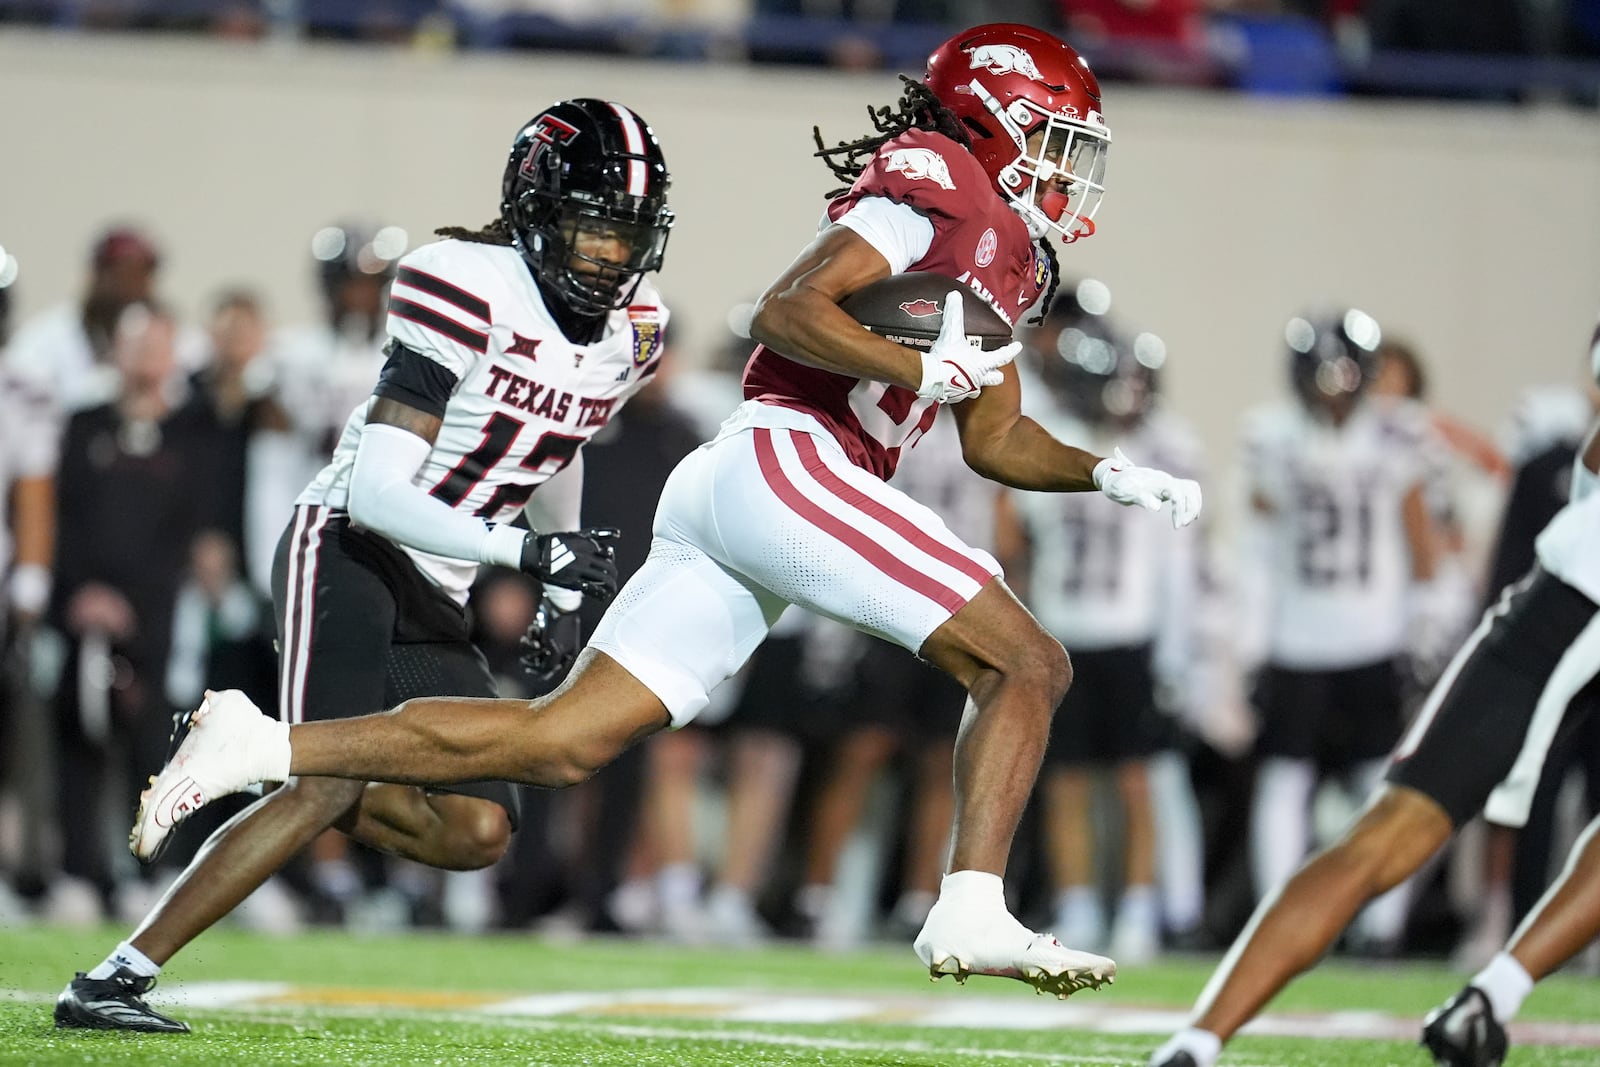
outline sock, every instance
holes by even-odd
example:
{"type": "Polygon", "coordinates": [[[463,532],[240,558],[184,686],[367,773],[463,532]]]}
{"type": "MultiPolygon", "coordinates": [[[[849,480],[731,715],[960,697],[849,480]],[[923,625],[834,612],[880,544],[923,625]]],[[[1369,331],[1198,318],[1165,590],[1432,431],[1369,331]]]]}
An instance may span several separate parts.
{"type": "Polygon", "coordinates": [[[833,896],[833,888],[830,884],[810,883],[801,887],[796,896],[796,907],[800,914],[813,922],[817,922],[830,912],[833,896]]]}
{"type": "Polygon", "coordinates": [[[1092,911],[1098,914],[1100,907],[1098,889],[1087,885],[1074,885],[1061,890],[1055,895],[1055,907],[1058,913],[1086,913],[1092,911]]]}
{"type": "Polygon", "coordinates": [[[701,887],[701,873],[697,865],[692,863],[674,863],[661,868],[656,877],[658,897],[664,913],[681,913],[698,907],[701,887]]]}
{"type": "Polygon", "coordinates": [[[750,892],[740,886],[723,883],[714,885],[707,898],[707,910],[714,913],[741,912],[754,912],[754,903],[750,892]]]}
{"type": "Polygon", "coordinates": [[[107,959],[88,973],[88,977],[94,979],[105,979],[110,977],[119,969],[130,970],[139,977],[153,977],[159,974],[161,966],[152,961],[128,942],[124,940],[107,959]]]}
{"type": "Polygon", "coordinates": [[[349,858],[319,860],[313,863],[310,872],[310,882],[317,891],[329,899],[337,901],[348,901],[361,893],[364,887],[361,876],[349,858]]]}
{"type": "Polygon", "coordinates": [[[976,906],[1006,908],[1002,878],[998,875],[976,870],[961,870],[944,875],[941,881],[939,896],[939,902],[965,907],[976,906]]]}
{"type": "Polygon", "coordinates": [[[1178,1052],[1187,1052],[1194,1060],[1197,1067],[1213,1067],[1221,1049],[1221,1040],[1213,1033],[1190,1026],[1174,1035],[1151,1058],[1151,1064],[1160,1064],[1178,1052]]]}
{"type": "Polygon", "coordinates": [[[438,879],[435,870],[415,861],[391,860],[387,872],[389,885],[406,896],[408,900],[415,902],[426,901],[434,895],[438,879]]]}
{"type": "Polygon", "coordinates": [[[1495,956],[1487,966],[1471,979],[1470,984],[1478,988],[1486,995],[1497,1021],[1502,1025],[1508,1024],[1516,1015],[1521,1005],[1534,986],[1534,980],[1519,962],[1506,951],[1495,956]]]}
{"type": "Polygon", "coordinates": [[[1079,885],[1066,888],[1056,893],[1054,902],[1053,933],[1074,943],[1071,947],[1098,946],[1104,936],[1105,918],[1098,890],[1090,886],[1079,885]]]}
{"type": "Polygon", "coordinates": [[[897,921],[909,926],[918,926],[924,923],[936,898],[934,893],[924,890],[907,890],[900,895],[893,909],[892,915],[897,921]]]}
{"type": "Polygon", "coordinates": [[[1132,923],[1142,928],[1156,928],[1158,921],[1157,897],[1154,887],[1150,885],[1131,885],[1125,888],[1118,905],[1117,918],[1118,923],[1132,923]]]}

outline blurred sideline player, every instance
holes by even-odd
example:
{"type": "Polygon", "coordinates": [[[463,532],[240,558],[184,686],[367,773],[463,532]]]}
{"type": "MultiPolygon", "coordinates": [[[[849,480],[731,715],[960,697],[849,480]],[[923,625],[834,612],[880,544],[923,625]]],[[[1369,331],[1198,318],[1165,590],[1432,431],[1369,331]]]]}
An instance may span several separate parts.
{"type": "MultiPolygon", "coordinates": [[[[111,360],[112,341],[123,312],[132,305],[153,301],[162,256],[150,237],[136,227],[121,225],[103,230],[90,249],[88,282],[80,299],[58,302],[20,324],[5,353],[8,366],[47,398],[60,427],[72,413],[111,401],[116,394],[121,379],[111,360]]],[[[177,350],[179,369],[186,373],[202,364],[206,346],[200,331],[185,327],[180,331],[177,350]]]]}
{"type": "Polygon", "coordinates": [[[787,829],[806,741],[827,716],[817,714],[830,680],[840,675],[835,648],[853,643],[855,633],[797,608],[787,612],[741,670],[691,725],[653,737],[649,747],[649,775],[642,843],[654,877],[648,908],[660,934],[678,941],[749,945],[768,940],[774,932],[757,909],[758,900],[787,829]],[[715,842],[697,836],[696,801],[713,776],[724,780],[721,833],[715,842]],[[709,887],[703,884],[700,856],[710,852],[709,887]],[[721,775],[708,773],[720,763],[721,775]]]}
{"type": "MultiPolygon", "coordinates": [[[[1002,559],[1029,575],[1024,600],[1040,621],[1073,655],[1074,680],[1052,723],[1041,792],[1044,848],[1055,893],[1053,930],[1071,944],[1106,950],[1121,962],[1147,962],[1161,949],[1162,915],[1157,869],[1158,837],[1151,770],[1156,753],[1171,747],[1173,726],[1158,709],[1157,690],[1182,691],[1180,676],[1193,651],[1187,638],[1200,583],[1194,539],[1137,520],[1137,516],[1095,497],[1019,493],[1009,495],[1002,523],[1002,559]],[[1119,900],[1109,934],[1094,862],[1093,806],[1096,771],[1110,771],[1121,806],[1113,821],[1123,861],[1119,900]]],[[[1058,410],[1039,417],[1058,437],[1086,442],[1098,452],[1120,447],[1165,469],[1195,476],[1199,468],[1198,442],[1186,426],[1157,403],[1159,374],[1167,353],[1160,339],[1145,332],[1131,342],[1116,334],[1105,315],[1111,294],[1102,283],[1088,280],[1058,297],[1030,341],[1038,372],[1058,410]]],[[[1203,899],[1198,812],[1191,791],[1159,834],[1182,838],[1190,846],[1188,862],[1164,872],[1183,884],[1172,921],[1180,933],[1191,934],[1200,921],[1203,899]]]]}
{"type": "Polygon", "coordinates": [[[1415,656],[1406,664],[1413,686],[1407,704],[1418,702],[1442,669],[1445,652],[1455,647],[1471,627],[1483,592],[1477,586],[1486,567],[1497,517],[1503,504],[1510,466],[1491,437],[1430,403],[1428,371],[1416,349],[1407,340],[1385,333],[1377,347],[1377,368],[1369,392],[1371,400],[1402,422],[1420,421],[1426,426],[1429,444],[1428,481],[1423,490],[1432,515],[1435,540],[1435,566],[1429,594],[1441,652],[1428,663],[1415,656]]]}
{"type": "Polygon", "coordinates": [[[37,703],[28,680],[32,632],[49,603],[55,520],[55,470],[58,462],[59,434],[47,395],[11,370],[3,356],[9,337],[13,296],[20,269],[17,258],[0,247],[0,516],[0,681],[0,781],[7,783],[0,807],[13,806],[24,835],[18,867],[0,881],[0,919],[23,915],[23,906],[13,893],[12,875],[36,881],[42,878],[43,829],[49,822],[47,739],[48,715],[37,703]]]}
{"type": "Polygon", "coordinates": [[[951,867],[915,948],[932,975],[983,973],[1014,978],[1060,996],[1110,980],[1115,964],[1028,930],[1007,911],[1001,876],[1070,668],[1066,655],[1006,589],[993,558],[960,542],[938,516],[883,482],[944,403],[952,404],[967,464],[993,480],[1027,489],[1101,492],[1189,523],[1200,510],[1197,484],[1064,445],[1020,413],[1013,344],[983,353],[966,341],[960,295],[946,296],[941,333],[925,353],[877,337],[840,309],[837,301],[894,273],[916,267],[956,277],[1009,322],[1037,302],[1054,272],[1050,236],[1072,239],[1092,232],[1108,138],[1094,77],[1076,51],[1030,27],[999,24],[964,31],[934,50],[924,81],[911,81],[895,107],[876,111],[872,135],[821,152],[831,171],[849,185],[828,205],[827,224],[762,297],[752,326],[758,346],[745,372],[745,400],[713,441],[686,459],[669,480],[658,509],[651,556],[607,614],[564,687],[531,711],[525,702],[413,700],[393,714],[290,728],[266,721],[235,693],[204,704],[173,764],[151,789],[132,838],[137,853],[152,852],[179,811],[167,791],[188,778],[200,803],[256,780],[314,773],[429,783],[506,777],[552,787],[580,782],[643,736],[692,720],[792,602],[893,640],[952,673],[970,693],[956,754],[956,815],[951,867]]]}
{"type": "MultiPolygon", "coordinates": [[[[1223,1044],[1294,977],[1314,964],[1362,906],[1411,876],[1481,809],[1492,822],[1520,826],[1549,753],[1591,710],[1600,658],[1600,427],[1597,423],[1574,468],[1571,502],[1547,525],[1537,541],[1537,562],[1527,575],[1507,588],[1454,656],[1391,758],[1386,780],[1338,842],[1310,859],[1258,909],[1200,995],[1192,1022],[1152,1055],[1151,1067],[1212,1067],[1223,1044]]],[[[1463,991],[1430,1017],[1422,1038],[1440,1063],[1452,1067],[1498,1067],[1504,1052],[1503,1023],[1515,1013],[1534,982],[1583,945],[1596,932],[1594,836],[1586,833],[1566,877],[1514,939],[1511,953],[1499,955],[1463,991]]],[[[1600,379],[1599,328],[1590,342],[1600,379]]]]}
{"type": "MultiPolygon", "coordinates": [[[[332,460],[302,493],[274,561],[282,723],[303,723],[424,695],[494,696],[494,681],[482,653],[469,642],[464,602],[481,563],[518,567],[547,587],[539,642],[573,653],[581,642],[571,616],[586,592],[605,599],[615,590],[616,570],[607,532],[537,533],[577,526],[582,475],[578,450],[655,371],[668,314],[646,273],[658,269],[673,215],[667,204],[668,173],[659,145],[642,119],[621,104],[581,98],[547,107],[518,131],[504,169],[500,218],[480,231],[452,228],[402,260],[388,308],[389,357],[370,399],[352,411],[332,460]],[[526,508],[531,532],[512,523],[526,508]]],[[[516,787],[493,776],[433,790],[300,775],[219,829],[155,911],[101,965],[73,980],[57,1000],[57,1026],[186,1032],[188,1026],[155,1012],[140,998],[172,955],[229,912],[304,846],[331,826],[374,848],[445,869],[478,869],[500,859],[518,822],[516,787]]]]}
{"type": "MultiPolygon", "coordinates": [[[[922,925],[937,896],[947,857],[954,804],[953,769],[956,738],[965,704],[965,693],[956,681],[897,645],[875,639],[865,641],[856,665],[857,685],[849,719],[853,726],[841,738],[810,808],[805,874],[797,906],[812,923],[815,940],[830,947],[847,947],[861,937],[834,885],[841,855],[864,816],[876,776],[899,753],[909,762],[909,809],[900,821],[905,827],[904,854],[899,875],[900,891],[886,923],[891,933],[912,937],[922,925]]],[[[890,484],[944,517],[964,543],[988,551],[993,547],[1000,486],[977,476],[962,461],[960,440],[952,419],[937,419],[913,451],[903,454],[890,484]]]]}
{"type": "Polygon", "coordinates": [[[317,464],[337,446],[351,409],[364,403],[386,360],[388,290],[410,239],[404,230],[394,226],[374,227],[364,223],[348,222],[319,228],[309,242],[324,316],[323,321],[285,326],[273,332],[271,352],[277,371],[279,391],[317,464]]]}
{"type": "MultiPolygon", "coordinates": [[[[1251,514],[1243,542],[1248,561],[1241,580],[1254,579],[1264,659],[1253,694],[1261,724],[1256,747],[1259,760],[1252,814],[1252,861],[1258,900],[1270,894],[1292,872],[1312,844],[1311,802],[1321,774],[1339,774],[1353,797],[1369,793],[1404,725],[1401,657],[1438,658],[1446,629],[1432,583],[1439,548],[1426,493],[1434,463],[1429,432],[1417,407],[1370,404],[1365,395],[1375,370],[1380,330],[1373,318],[1355,309],[1327,317],[1291,319],[1284,332],[1288,365],[1297,403],[1254,410],[1246,418],[1243,473],[1251,514]]],[[[1401,935],[1407,902],[1402,891],[1368,913],[1362,932],[1366,939],[1387,951],[1401,935]]]]}
{"type": "MultiPolygon", "coordinates": [[[[739,673],[715,693],[707,708],[687,727],[654,735],[646,746],[641,818],[629,853],[627,878],[611,899],[612,914],[623,927],[689,943],[755,944],[772,934],[755,903],[784,831],[801,762],[800,736],[808,727],[812,686],[805,670],[811,638],[821,620],[805,611],[787,611],[739,673]],[[717,761],[721,764],[723,822],[715,845],[702,836],[696,808],[717,761]],[[701,856],[714,852],[709,892],[701,856]]],[[[695,443],[715,438],[722,419],[742,396],[741,373],[752,346],[748,328],[755,305],[745,302],[728,313],[728,333],[704,367],[670,366],[661,384],[671,406],[696,428],[695,443]]],[[[673,455],[673,467],[693,446],[673,455]]],[[[651,506],[660,493],[659,485],[650,496],[651,506]]]]}

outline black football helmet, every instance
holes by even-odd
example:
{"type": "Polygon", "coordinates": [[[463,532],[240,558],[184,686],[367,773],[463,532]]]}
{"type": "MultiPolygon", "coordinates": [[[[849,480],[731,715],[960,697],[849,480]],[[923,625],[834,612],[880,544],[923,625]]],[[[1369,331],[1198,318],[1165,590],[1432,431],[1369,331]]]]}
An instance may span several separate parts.
{"type": "Polygon", "coordinates": [[[351,279],[366,277],[389,281],[395,276],[398,261],[406,251],[409,238],[405,230],[396,226],[373,227],[358,223],[346,222],[320,228],[312,237],[311,249],[323,295],[330,306],[338,304],[340,289],[351,279]]]}
{"type": "Polygon", "coordinates": [[[1116,330],[1107,315],[1111,302],[1111,291],[1098,280],[1085,279],[1069,287],[1053,301],[1037,334],[1041,375],[1054,396],[1068,411],[1092,425],[1113,424],[1125,427],[1134,424],[1148,412],[1159,389],[1159,372],[1166,359],[1166,346],[1155,334],[1142,333],[1130,341],[1116,330]]]}
{"type": "Polygon", "coordinates": [[[1125,428],[1137,423],[1149,412],[1159,394],[1160,372],[1167,355],[1165,343],[1154,333],[1142,332],[1131,340],[1109,333],[1102,338],[1090,330],[1069,327],[1059,335],[1057,352],[1060,358],[1062,384],[1058,392],[1068,409],[1092,425],[1110,424],[1125,428]]]}
{"type": "Polygon", "coordinates": [[[1378,322],[1366,313],[1353,308],[1335,314],[1319,316],[1296,316],[1285,326],[1284,336],[1289,357],[1292,384],[1298,398],[1314,414],[1340,414],[1349,410],[1376,376],[1380,362],[1378,352],[1382,336],[1378,322]]]}
{"type": "Polygon", "coordinates": [[[530,119],[516,135],[503,177],[501,213],[517,247],[547,292],[553,293],[580,317],[597,317],[628,303],[644,273],[659,270],[674,216],[666,201],[670,178],[659,143],[649,126],[635,113],[621,104],[586,98],[560,102],[530,119]],[[608,236],[628,252],[620,264],[578,251],[578,236],[608,236]]]}

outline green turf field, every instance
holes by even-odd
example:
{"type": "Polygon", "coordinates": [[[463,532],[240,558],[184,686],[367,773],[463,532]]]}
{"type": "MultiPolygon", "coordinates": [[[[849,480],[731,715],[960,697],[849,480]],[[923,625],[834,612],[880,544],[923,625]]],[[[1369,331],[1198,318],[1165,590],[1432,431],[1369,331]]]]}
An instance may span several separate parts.
{"type": "MultiPolygon", "coordinates": [[[[0,1064],[77,1064],[598,1065],[903,1065],[1052,1064],[1139,1065],[1204,982],[1211,961],[1188,961],[1128,970],[1113,988],[1057,1003],[1006,980],[929,983],[907,947],[832,956],[797,947],[728,952],[613,940],[555,943],[518,936],[471,938],[430,935],[372,938],[330,932],[275,940],[219,930],[204,937],[168,967],[152,1000],[195,1025],[192,1035],[170,1037],[53,1030],[48,1003],[72,972],[96,964],[124,932],[83,933],[28,926],[0,930],[0,1064]]],[[[1411,1037],[1420,1014],[1458,987],[1460,978],[1436,967],[1362,967],[1327,965],[1292,988],[1275,1006],[1268,1033],[1239,1037],[1221,1062],[1234,1067],[1428,1064],[1411,1037]]],[[[1558,977],[1530,998],[1507,1067],[1600,1065],[1600,980],[1558,977]]]]}

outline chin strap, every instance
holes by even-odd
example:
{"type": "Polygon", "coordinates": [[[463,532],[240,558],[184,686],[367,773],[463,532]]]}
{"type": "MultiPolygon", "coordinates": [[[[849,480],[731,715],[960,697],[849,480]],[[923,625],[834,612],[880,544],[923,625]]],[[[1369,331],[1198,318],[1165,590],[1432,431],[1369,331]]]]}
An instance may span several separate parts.
{"type": "MultiPolygon", "coordinates": [[[[1072,230],[1064,231],[1053,225],[1044,216],[1044,210],[1031,207],[1023,202],[1008,196],[1007,201],[1010,207],[1024,222],[1033,241],[1042,240],[1053,234],[1059,236],[1062,244],[1069,244],[1081,238],[1092,236],[1096,229],[1093,219],[1079,216],[1072,230]]],[[[1045,206],[1050,206],[1052,196],[1066,201],[1065,193],[1047,192],[1045,196],[1045,206]]]]}
{"type": "Polygon", "coordinates": [[[1009,207],[1024,223],[1032,240],[1037,241],[1044,239],[1051,233],[1056,231],[1034,211],[1025,204],[1018,200],[1008,196],[1007,201],[1009,207]]]}

